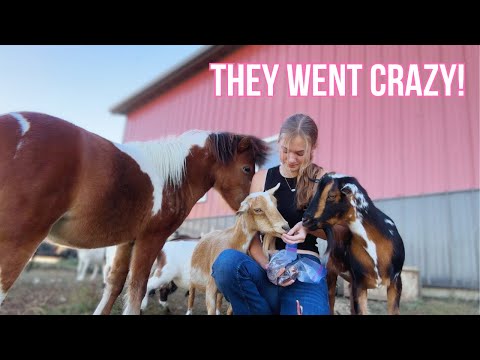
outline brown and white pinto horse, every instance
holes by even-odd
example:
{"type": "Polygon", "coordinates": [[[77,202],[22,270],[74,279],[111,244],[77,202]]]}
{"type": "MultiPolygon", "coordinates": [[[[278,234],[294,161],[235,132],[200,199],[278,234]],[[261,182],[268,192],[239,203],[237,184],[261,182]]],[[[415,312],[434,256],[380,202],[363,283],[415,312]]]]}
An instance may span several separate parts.
{"type": "Polygon", "coordinates": [[[403,241],[393,220],[376,207],[365,190],[354,177],[333,173],[327,173],[320,179],[314,181],[319,183],[316,193],[303,216],[303,225],[312,230],[323,228],[327,235],[328,246],[327,279],[329,294],[330,310],[333,315],[334,308],[336,283],[338,274],[350,282],[351,314],[367,314],[367,289],[378,288],[381,284],[387,287],[387,309],[389,314],[399,314],[399,306],[402,289],[401,273],[403,267],[405,254],[403,241]],[[340,222],[346,222],[352,234],[351,238],[347,241],[334,238],[332,226],[340,222]]]}
{"type": "Polygon", "coordinates": [[[243,199],[248,195],[251,181],[255,171],[255,162],[261,164],[267,156],[267,144],[255,137],[228,133],[213,133],[196,130],[162,140],[121,144],[114,143],[63,120],[44,114],[29,112],[0,115],[0,304],[41,241],[48,235],[52,242],[78,248],[93,248],[119,245],[102,299],[96,310],[95,314],[108,314],[121,291],[130,272],[124,314],[139,314],[151,266],[166,240],[183,222],[197,201],[213,186],[233,209],[238,209],[243,199]]]}

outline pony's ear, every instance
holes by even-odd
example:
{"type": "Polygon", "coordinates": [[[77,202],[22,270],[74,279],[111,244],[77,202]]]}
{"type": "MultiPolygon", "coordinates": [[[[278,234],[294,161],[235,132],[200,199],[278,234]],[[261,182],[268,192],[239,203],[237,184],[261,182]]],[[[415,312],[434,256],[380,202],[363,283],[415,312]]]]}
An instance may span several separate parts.
{"type": "Polygon", "coordinates": [[[268,192],[268,193],[272,195],[277,191],[280,186],[280,181],[276,186],[266,191],[268,192]]]}
{"type": "Polygon", "coordinates": [[[239,153],[243,152],[247,150],[251,147],[251,139],[247,136],[243,136],[239,142],[237,149],[239,153]]]}
{"type": "Polygon", "coordinates": [[[248,199],[244,199],[246,200],[243,200],[240,206],[240,207],[236,213],[236,215],[240,215],[244,213],[249,210],[250,205],[248,199]]]}

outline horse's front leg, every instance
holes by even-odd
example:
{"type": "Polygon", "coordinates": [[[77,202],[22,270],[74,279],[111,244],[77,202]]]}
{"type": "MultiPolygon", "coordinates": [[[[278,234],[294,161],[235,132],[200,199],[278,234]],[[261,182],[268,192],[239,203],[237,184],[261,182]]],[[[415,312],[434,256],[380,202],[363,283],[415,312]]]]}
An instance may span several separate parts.
{"type": "Polygon", "coordinates": [[[19,276],[31,257],[46,235],[46,232],[37,234],[32,233],[24,235],[20,234],[16,236],[12,234],[14,231],[8,232],[1,229],[0,232],[0,307],[2,304],[8,291],[19,276]]]}
{"type": "Polygon", "coordinates": [[[130,266],[130,276],[127,296],[123,313],[125,315],[136,315],[140,314],[141,304],[146,292],[146,288],[151,269],[156,257],[162,248],[168,236],[154,236],[144,237],[137,240],[134,247],[130,266]]]}
{"type": "Polygon", "coordinates": [[[123,289],[128,273],[130,260],[132,252],[133,243],[125,243],[117,246],[112,266],[108,275],[102,297],[93,315],[106,315],[110,314],[113,305],[123,289]]]}

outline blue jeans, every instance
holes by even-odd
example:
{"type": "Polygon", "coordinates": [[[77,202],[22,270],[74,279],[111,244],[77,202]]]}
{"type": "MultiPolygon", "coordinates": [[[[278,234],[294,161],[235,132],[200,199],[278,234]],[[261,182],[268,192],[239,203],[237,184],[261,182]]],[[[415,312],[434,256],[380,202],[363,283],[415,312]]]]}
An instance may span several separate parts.
{"type": "MultiPolygon", "coordinates": [[[[304,283],[297,280],[292,285],[285,287],[275,285],[269,281],[265,270],[251,257],[237,250],[227,249],[220,253],[212,267],[212,275],[219,290],[231,304],[235,315],[297,315],[296,299],[303,307],[303,315],[329,315],[328,291],[325,278],[318,284],[304,283]]],[[[308,257],[319,262],[318,258],[312,255],[298,254],[299,257],[308,257]]]]}

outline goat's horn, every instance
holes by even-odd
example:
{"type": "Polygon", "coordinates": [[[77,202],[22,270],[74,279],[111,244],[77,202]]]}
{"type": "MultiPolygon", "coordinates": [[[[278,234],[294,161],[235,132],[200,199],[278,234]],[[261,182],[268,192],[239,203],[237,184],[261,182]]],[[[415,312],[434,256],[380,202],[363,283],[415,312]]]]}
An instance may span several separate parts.
{"type": "Polygon", "coordinates": [[[267,192],[273,195],[280,186],[280,181],[276,186],[268,190],[267,192]]]}

